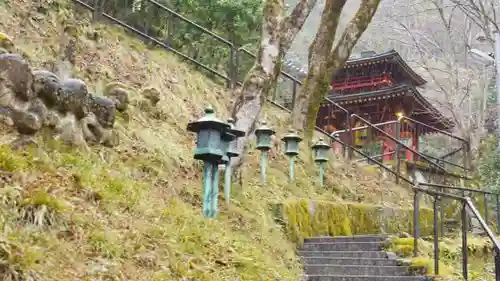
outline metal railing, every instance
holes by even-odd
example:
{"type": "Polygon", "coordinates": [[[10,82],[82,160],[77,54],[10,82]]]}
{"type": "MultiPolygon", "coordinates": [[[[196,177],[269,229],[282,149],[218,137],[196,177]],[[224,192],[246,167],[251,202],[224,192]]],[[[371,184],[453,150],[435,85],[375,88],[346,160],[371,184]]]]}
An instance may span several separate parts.
{"type": "MultiPolygon", "coordinates": [[[[228,86],[233,88],[241,84],[238,74],[240,67],[240,57],[243,55],[256,59],[256,55],[245,49],[237,46],[232,42],[205,28],[190,20],[168,7],[154,0],[147,0],[144,2],[150,4],[156,8],[158,13],[164,13],[163,17],[170,21],[172,17],[184,23],[209,36],[229,49],[229,58],[227,68],[227,74],[221,72],[207,65],[175,48],[168,42],[172,41],[168,38],[165,40],[156,36],[148,26],[134,26],[134,23],[126,22],[128,18],[120,19],[106,12],[106,4],[113,3],[111,0],[72,0],[76,3],[92,12],[94,21],[103,19],[107,20],[124,28],[130,32],[163,48],[173,53],[217,77],[221,78],[226,81],[228,86]]],[[[295,102],[295,98],[302,84],[302,82],[288,73],[281,71],[280,79],[284,79],[292,83],[290,96],[291,102],[279,101],[276,92],[268,99],[271,103],[288,112],[294,107],[295,102]]],[[[354,140],[351,122],[347,122],[346,127],[349,137],[348,144],[343,142],[344,151],[348,159],[352,159],[353,153],[355,152],[381,167],[387,170],[388,168],[374,158],[353,147],[354,140]]],[[[346,120],[351,120],[350,112],[326,97],[328,103],[338,108],[346,114],[346,120]]],[[[395,174],[391,171],[396,177],[397,182],[404,177],[397,170],[395,174]]],[[[441,162],[436,161],[433,165],[440,167],[439,163],[444,163],[445,160],[439,159],[441,162]]],[[[331,138],[335,141],[339,140],[327,134],[331,138]]],[[[367,126],[373,126],[368,121],[367,126]]],[[[322,131],[317,126],[315,130],[322,131]]],[[[404,145],[400,141],[398,144],[404,145]]],[[[168,31],[170,36],[170,28],[168,31]]]]}
{"type": "Polygon", "coordinates": [[[391,154],[395,155],[395,175],[395,180],[397,184],[402,178],[405,182],[409,180],[401,175],[400,162],[400,150],[405,149],[412,152],[421,159],[425,160],[429,167],[433,167],[448,175],[452,175],[464,179],[470,179],[466,174],[469,169],[465,160],[464,154],[464,165],[460,165],[444,159],[447,155],[444,157],[436,157],[424,154],[410,147],[397,138],[378,128],[380,125],[396,124],[396,137],[400,128],[401,122],[404,120],[411,122],[435,132],[441,133],[444,135],[463,142],[462,147],[453,153],[461,150],[468,151],[469,145],[466,140],[450,133],[436,128],[408,117],[403,116],[397,120],[374,124],[356,114],[352,114],[347,110],[330,99],[326,98],[325,101],[332,105],[346,114],[346,129],[334,132],[330,134],[325,133],[335,142],[340,143],[346,152],[348,160],[353,159],[353,151],[368,160],[387,171],[387,166],[382,164],[380,165],[373,161],[373,158],[378,158],[391,154]],[[354,149],[354,131],[367,128],[371,128],[381,135],[385,136],[396,144],[396,150],[392,153],[384,153],[372,156],[368,158],[366,153],[361,154],[359,149],[354,149]],[[459,168],[465,172],[465,175],[456,175],[445,169],[444,164],[459,168]],[[342,141],[338,137],[340,133],[347,133],[348,142],[342,141]],[[365,124],[354,128],[354,126],[356,118],[365,124]]]}
{"type": "MultiPolygon", "coordinates": [[[[221,72],[174,48],[168,43],[153,36],[146,31],[142,31],[128,23],[113,16],[103,11],[104,0],[93,0],[90,4],[83,0],[72,0],[76,3],[93,12],[94,20],[106,19],[147,40],[173,53],[216,76],[225,80],[231,89],[242,83],[238,77],[240,56],[245,55],[255,58],[256,56],[247,50],[237,46],[232,42],[197,24],[162,4],[152,0],[145,0],[167,14],[167,18],[174,17],[196,28],[229,48],[229,60],[227,74],[221,72]]],[[[468,277],[467,266],[467,229],[465,208],[468,207],[477,218],[494,245],[495,253],[496,280],[500,281],[500,247],[487,224],[473,204],[470,198],[423,189],[417,185],[413,187],[415,192],[414,209],[414,240],[416,253],[418,248],[419,228],[419,206],[418,193],[424,193],[435,197],[434,210],[435,264],[435,273],[439,274],[439,251],[437,223],[438,218],[437,211],[438,206],[437,202],[443,197],[459,200],[462,204],[463,236],[463,275],[466,281],[468,277]]],[[[317,127],[316,129],[329,137],[332,141],[340,143],[345,149],[350,160],[353,153],[357,153],[396,177],[397,181],[402,180],[407,183],[413,185],[412,181],[402,175],[398,169],[395,171],[376,159],[384,155],[371,156],[352,146],[353,138],[351,119],[357,117],[365,121],[367,126],[380,130],[374,125],[356,115],[350,115],[349,111],[328,99],[325,100],[340,109],[346,114],[347,122],[346,130],[349,135],[349,143],[346,143],[317,127]]],[[[275,94],[267,99],[284,110],[289,111],[293,108],[297,94],[302,82],[282,70],[279,78],[292,81],[291,104],[279,103],[275,94]]],[[[445,158],[463,149],[458,150],[437,159],[419,153],[393,137],[387,134],[385,135],[401,146],[419,155],[440,169],[445,169],[439,163],[444,163],[445,158]],[[435,163],[431,159],[440,161],[435,163]]],[[[497,204],[497,225],[500,225],[499,202],[499,195],[495,193],[497,204]]],[[[445,188],[474,192],[482,192],[477,190],[473,190],[449,186],[445,188]]],[[[495,194],[489,192],[483,192],[485,194],[495,194]]],[[[386,134],[382,130],[380,133],[386,134]]]]}
{"type": "MultiPolygon", "coordinates": [[[[482,209],[485,222],[488,223],[490,220],[490,211],[494,211],[495,215],[494,221],[496,221],[497,233],[500,233],[500,193],[491,191],[454,186],[432,183],[421,183],[420,185],[435,189],[440,192],[444,193],[448,193],[450,191],[457,191],[461,197],[468,197],[475,200],[482,201],[484,205],[482,209]],[[492,196],[495,200],[495,207],[490,209],[489,200],[492,196]],[[479,195],[477,196],[481,198],[478,200],[474,195],[479,195]]],[[[441,225],[442,233],[444,233],[444,220],[442,220],[441,225]]],[[[443,210],[443,208],[440,209],[443,210]]]]}
{"type": "Polygon", "coordinates": [[[400,120],[405,120],[417,125],[420,127],[423,127],[429,130],[440,134],[456,140],[461,142],[461,147],[446,154],[438,157],[426,155],[436,161],[437,164],[442,164],[440,163],[446,164],[462,169],[466,173],[470,170],[469,164],[467,159],[469,155],[468,154],[470,150],[469,143],[466,139],[452,134],[448,132],[434,127],[419,121],[406,116],[402,116],[400,120]],[[462,165],[454,163],[444,159],[454,155],[462,151],[464,152],[463,159],[463,163],[462,165]]]}
{"type": "MultiPolygon", "coordinates": [[[[240,61],[242,56],[249,56],[254,60],[256,55],[245,49],[238,46],[234,43],[207,29],[190,20],[168,7],[154,0],[146,0],[145,3],[153,5],[160,13],[164,13],[163,17],[169,20],[173,18],[185,23],[210,37],[225,46],[229,51],[228,65],[226,70],[227,74],[217,70],[189,55],[184,53],[180,50],[175,48],[169,43],[170,39],[163,39],[151,33],[150,28],[143,26],[134,26],[134,23],[127,22],[127,19],[120,19],[105,10],[106,2],[110,3],[110,0],[72,0],[77,4],[91,11],[93,15],[93,19],[96,21],[104,19],[109,21],[122,27],[136,35],[161,47],[167,51],[171,52],[213,75],[222,79],[227,82],[227,86],[231,88],[241,85],[242,79],[239,79],[238,74],[241,69],[240,61]]],[[[290,94],[290,103],[278,100],[276,94],[267,98],[270,102],[287,111],[291,111],[295,103],[295,98],[302,83],[290,74],[282,70],[279,78],[292,83],[292,90],[290,94]]]]}
{"type": "MultiPolygon", "coordinates": [[[[434,274],[439,276],[439,230],[438,226],[439,216],[438,210],[440,201],[444,198],[455,200],[461,204],[461,214],[462,256],[462,274],[464,279],[468,281],[468,249],[467,245],[468,229],[468,222],[467,207],[475,218],[478,220],[481,227],[492,242],[495,254],[494,260],[495,268],[495,280],[500,281],[500,245],[494,234],[469,197],[455,195],[447,193],[435,191],[423,188],[421,186],[435,186],[432,184],[418,182],[413,186],[414,196],[413,206],[414,212],[413,224],[414,252],[414,256],[418,256],[418,247],[420,236],[420,195],[425,194],[433,198],[433,233],[434,255],[434,274]]],[[[441,185],[440,188],[455,189],[464,189],[459,187],[441,185]]]]}
{"type": "Polygon", "coordinates": [[[398,139],[399,133],[399,128],[400,122],[396,122],[396,137],[395,137],[374,125],[367,120],[356,114],[352,114],[349,121],[353,124],[356,119],[361,121],[375,131],[380,134],[394,142],[396,144],[395,157],[395,171],[397,175],[396,178],[396,183],[400,183],[399,182],[401,175],[401,169],[400,152],[402,148],[406,149],[406,150],[411,152],[415,155],[424,160],[428,163],[430,167],[433,167],[447,174],[452,174],[446,170],[443,166],[437,163],[432,160],[440,160],[439,158],[423,154],[402,142],[402,141],[398,139]]]}

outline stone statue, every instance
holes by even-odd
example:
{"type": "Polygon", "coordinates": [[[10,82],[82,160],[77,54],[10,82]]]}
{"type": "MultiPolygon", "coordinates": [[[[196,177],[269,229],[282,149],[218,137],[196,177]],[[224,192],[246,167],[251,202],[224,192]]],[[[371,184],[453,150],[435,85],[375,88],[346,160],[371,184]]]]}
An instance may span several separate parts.
{"type": "Polygon", "coordinates": [[[61,80],[56,74],[46,70],[32,71],[29,65],[21,55],[13,53],[15,49],[9,37],[0,32],[0,122],[14,127],[20,136],[13,144],[15,147],[34,142],[35,137],[42,128],[48,128],[54,138],[75,145],[88,149],[88,144],[102,144],[108,146],[116,145],[117,135],[113,131],[115,121],[116,111],[125,112],[129,102],[127,87],[120,83],[109,83],[103,94],[107,97],[102,97],[89,93],[87,86],[82,80],[74,78],[61,80]]]}

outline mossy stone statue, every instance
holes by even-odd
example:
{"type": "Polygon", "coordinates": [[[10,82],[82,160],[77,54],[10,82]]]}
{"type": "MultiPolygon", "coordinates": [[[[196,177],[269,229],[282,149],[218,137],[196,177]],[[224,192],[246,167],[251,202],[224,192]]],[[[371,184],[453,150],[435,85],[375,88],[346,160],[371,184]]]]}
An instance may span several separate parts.
{"type": "Polygon", "coordinates": [[[63,81],[61,85],[62,91],[62,97],[60,106],[60,110],[64,113],[70,112],[74,114],[78,118],[76,119],[81,119],[88,115],[90,111],[90,95],[87,88],[86,84],[82,80],[76,79],[68,79],[63,81]]]}
{"type": "Polygon", "coordinates": [[[17,54],[2,54],[0,57],[0,78],[3,85],[0,89],[2,91],[1,95],[5,95],[5,90],[10,89],[14,93],[17,98],[24,101],[28,101],[34,98],[36,96],[32,90],[33,76],[30,68],[28,64],[21,55],[17,54]]]}
{"type": "Polygon", "coordinates": [[[38,97],[42,99],[48,108],[55,108],[61,101],[62,96],[62,92],[61,83],[58,77],[53,73],[49,71],[43,70],[33,71],[34,80],[33,85],[33,90],[38,97]]]}
{"type": "Polygon", "coordinates": [[[95,114],[96,118],[99,123],[103,128],[108,129],[113,128],[116,116],[116,110],[115,103],[108,99],[102,97],[90,95],[90,110],[95,114]]]}

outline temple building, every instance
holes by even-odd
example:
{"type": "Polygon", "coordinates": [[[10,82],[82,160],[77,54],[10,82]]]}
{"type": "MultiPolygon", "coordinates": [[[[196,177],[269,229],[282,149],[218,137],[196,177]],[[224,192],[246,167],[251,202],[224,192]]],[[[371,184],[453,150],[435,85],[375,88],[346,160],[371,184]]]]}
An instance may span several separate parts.
{"type": "MultiPolygon", "coordinates": [[[[390,135],[396,137],[396,123],[399,117],[408,117],[418,122],[411,122],[404,118],[400,125],[400,139],[407,145],[418,152],[419,146],[419,137],[434,131],[431,127],[446,131],[450,130],[454,124],[434,107],[431,103],[424,98],[417,88],[423,86],[426,82],[423,78],[413,71],[397,52],[393,50],[385,53],[363,52],[360,58],[348,60],[343,68],[333,77],[327,98],[321,106],[319,110],[316,123],[318,127],[323,129],[330,134],[336,134],[343,142],[352,143],[356,147],[370,153],[370,155],[379,155],[385,161],[390,161],[394,158],[395,143],[386,136],[378,131],[368,127],[360,120],[349,119],[350,114],[357,114],[390,135]],[[348,130],[352,126],[353,138],[349,137],[348,130]],[[342,108],[348,110],[347,114],[342,108]],[[341,108],[332,103],[338,104],[341,108]]],[[[411,151],[401,150],[400,159],[417,160],[411,151]]]]}

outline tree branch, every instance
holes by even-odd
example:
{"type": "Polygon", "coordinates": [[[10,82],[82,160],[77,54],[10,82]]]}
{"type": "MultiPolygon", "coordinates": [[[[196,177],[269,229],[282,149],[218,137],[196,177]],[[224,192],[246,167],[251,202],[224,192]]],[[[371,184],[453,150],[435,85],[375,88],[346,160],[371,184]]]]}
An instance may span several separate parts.
{"type": "Polygon", "coordinates": [[[309,65],[310,67],[315,61],[318,67],[320,67],[320,60],[326,57],[329,53],[334,42],[340,16],[342,12],[343,8],[347,1],[348,0],[326,0],[325,6],[322,15],[320,25],[318,29],[315,37],[309,48],[309,65]],[[317,58],[322,58],[319,60],[315,59],[317,58]]]}
{"type": "Polygon", "coordinates": [[[327,73],[331,73],[331,70],[335,71],[339,66],[344,64],[349,57],[353,48],[361,36],[368,26],[377,10],[380,0],[362,0],[360,7],[344,31],[335,48],[330,53],[329,59],[327,63],[327,73]]]}
{"type": "Polygon", "coordinates": [[[295,7],[291,14],[286,17],[282,22],[282,31],[283,36],[281,40],[281,48],[287,50],[289,49],[294,39],[303,26],[310,13],[316,4],[318,0],[299,0],[298,4],[295,7]]]}

